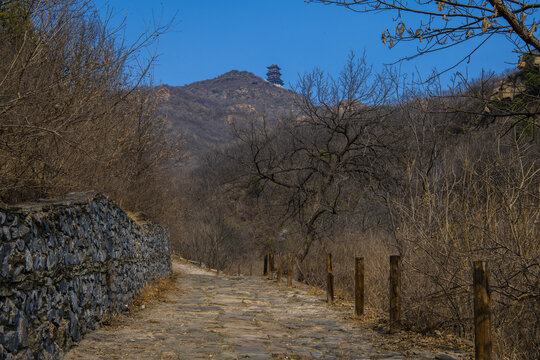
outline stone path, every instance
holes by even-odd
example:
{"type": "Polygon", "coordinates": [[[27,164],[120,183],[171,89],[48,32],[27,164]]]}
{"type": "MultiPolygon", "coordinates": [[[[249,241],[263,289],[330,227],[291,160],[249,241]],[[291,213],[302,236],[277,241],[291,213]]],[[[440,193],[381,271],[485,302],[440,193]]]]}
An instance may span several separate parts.
{"type": "Polygon", "coordinates": [[[323,298],[310,295],[303,288],[287,289],[286,285],[268,281],[259,276],[250,277],[245,276],[228,279],[186,264],[173,263],[173,270],[182,274],[177,278],[178,290],[169,292],[165,301],[151,306],[130,316],[123,317],[113,326],[108,326],[86,335],[79,345],[68,352],[65,359],[260,359],[434,359],[436,354],[416,353],[413,357],[396,353],[381,353],[373,348],[354,321],[344,319],[344,314],[327,306],[323,298]]]}

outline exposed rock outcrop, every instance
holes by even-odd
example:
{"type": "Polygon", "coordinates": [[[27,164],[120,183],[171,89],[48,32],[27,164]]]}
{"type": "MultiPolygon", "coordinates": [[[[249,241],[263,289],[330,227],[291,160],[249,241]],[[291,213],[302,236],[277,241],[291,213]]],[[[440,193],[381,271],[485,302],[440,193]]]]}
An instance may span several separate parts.
{"type": "Polygon", "coordinates": [[[251,121],[262,121],[263,116],[267,122],[272,123],[276,122],[278,118],[286,117],[295,112],[295,92],[276,86],[249,72],[233,70],[216,78],[174,87],[165,85],[160,87],[163,100],[160,105],[160,111],[167,116],[172,126],[171,131],[182,133],[185,139],[191,158],[195,159],[205,152],[215,147],[220,147],[231,143],[234,139],[230,124],[234,122],[251,121]]]}

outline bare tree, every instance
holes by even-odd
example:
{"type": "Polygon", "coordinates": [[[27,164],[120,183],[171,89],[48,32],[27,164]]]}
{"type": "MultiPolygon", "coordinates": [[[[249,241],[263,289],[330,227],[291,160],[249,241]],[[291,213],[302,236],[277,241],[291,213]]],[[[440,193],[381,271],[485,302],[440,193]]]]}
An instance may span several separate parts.
{"type": "Polygon", "coordinates": [[[358,58],[352,53],[343,70],[336,79],[318,70],[300,77],[297,91],[299,95],[297,107],[301,110],[295,117],[282,120],[277,129],[271,130],[264,126],[258,127],[236,128],[238,137],[245,145],[246,151],[242,161],[250,170],[251,181],[257,183],[260,188],[272,193],[275,201],[281,201],[284,221],[297,229],[302,239],[297,255],[300,262],[306,258],[313,243],[322,239],[322,231],[333,222],[324,220],[350,210],[355,206],[349,190],[359,184],[374,188],[381,187],[391,180],[388,164],[388,148],[396,139],[382,130],[385,126],[385,120],[391,110],[386,104],[390,96],[390,88],[384,79],[373,75],[364,58],[358,58]]]}
{"type": "Polygon", "coordinates": [[[408,58],[448,48],[476,38],[480,40],[479,47],[489,38],[495,35],[503,35],[514,44],[518,51],[523,52],[540,51],[540,41],[536,35],[538,25],[535,16],[540,6],[537,2],[531,1],[498,0],[476,1],[424,1],[418,0],[407,2],[396,0],[387,1],[383,0],[307,0],[306,3],[319,3],[340,5],[358,13],[388,11],[394,13],[395,31],[383,30],[381,40],[391,48],[400,42],[418,41],[418,53],[408,58]]]}
{"type": "Polygon", "coordinates": [[[167,30],[169,24],[159,25],[145,33],[131,46],[118,35],[122,27],[111,27],[108,17],[101,19],[90,2],[75,0],[14,0],[0,2],[0,197],[7,202],[25,200],[88,188],[104,191],[129,208],[149,207],[150,200],[159,198],[154,191],[158,182],[164,180],[164,172],[176,155],[174,140],[164,135],[165,119],[156,116],[155,111],[160,95],[149,86],[149,72],[155,57],[154,45],[157,36],[167,30]]]}

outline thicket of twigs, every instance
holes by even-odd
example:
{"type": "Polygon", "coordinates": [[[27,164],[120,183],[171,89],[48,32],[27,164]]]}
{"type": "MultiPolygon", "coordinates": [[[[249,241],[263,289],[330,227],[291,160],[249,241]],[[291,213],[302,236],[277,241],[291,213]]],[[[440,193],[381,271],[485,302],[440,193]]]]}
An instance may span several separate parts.
{"type": "Polygon", "coordinates": [[[402,254],[403,260],[405,326],[421,331],[447,330],[468,337],[471,333],[471,262],[478,259],[487,260],[490,268],[496,352],[509,359],[538,359],[540,322],[539,209],[540,188],[538,158],[540,151],[538,128],[540,72],[532,54],[523,58],[524,67],[505,83],[514,95],[498,96],[496,90],[503,77],[465,83],[445,92],[437,88],[402,89],[400,79],[391,73],[374,75],[364,59],[351,57],[337,79],[318,71],[301,77],[297,89],[298,115],[282,119],[276,128],[271,128],[260,118],[250,123],[234,124],[238,142],[221,153],[209,154],[198,169],[179,183],[168,172],[178,158],[178,144],[165,133],[166,122],[154,113],[161,94],[152,91],[147,76],[154,57],[147,51],[164,27],[155,28],[129,47],[87,3],[73,0],[0,1],[0,199],[5,202],[16,202],[86,189],[102,190],[125,208],[171,224],[175,247],[185,256],[222,268],[234,263],[262,262],[264,252],[295,253],[297,279],[316,285],[325,284],[325,253],[332,252],[338,290],[346,296],[352,294],[353,257],[364,256],[366,263],[367,304],[377,309],[387,310],[388,254],[402,254]]]}
{"type": "Polygon", "coordinates": [[[156,116],[155,111],[160,95],[150,88],[149,71],[154,60],[154,39],[168,27],[159,25],[143,34],[134,44],[128,44],[121,35],[122,27],[112,27],[108,18],[101,18],[90,2],[75,0],[9,0],[0,2],[0,199],[5,202],[16,202],[57,195],[85,189],[99,190],[110,196],[126,209],[143,212],[157,219],[169,204],[164,189],[171,189],[166,171],[178,156],[177,143],[164,134],[165,120],[156,116]]]}
{"type": "Polygon", "coordinates": [[[404,258],[405,290],[407,300],[405,307],[407,320],[413,327],[428,331],[437,328],[451,329],[461,335],[469,334],[472,329],[471,262],[482,259],[489,263],[492,294],[493,327],[498,352],[510,358],[538,358],[540,316],[538,309],[540,298],[538,287],[540,283],[539,201],[538,146],[512,138],[500,139],[494,129],[479,134],[469,134],[467,139],[451,149],[445,150],[429,175],[421,179],[416,172],[410,182],[412,198],[396,200],[394,205],[397,222],[396,236],[398,247],[404,258]],[[424,189],[418,191],[421,182],[424,189]]]}
{"type": "MultiPolygon", "coordinates": [[[[381,311],[388,310],[388,255],[401,253],[403,262],[405,326],[423,332],[441,330],[472,337],[472,261],[488,260],[491,273],[492,299],[496,352],[509,359],[538,359],[540,320],[539,214],[540,183],[538,161],[540,146],[538,134],[538,88],[528,86],[510,98],[502,99],[496,95],[502,76],[465,83],[445,91],[433,86],[403,90],[394,74],[374,75],[364,60],[352,56],[339,78],[333,79],[318,71],[300,78],[298,90],[299,116],[282,120],[276,129],[271,129],[259,118],[248,124],[234,124],[239,143],[220,154],[209,155],[208,162],[194,173],[190,183],[198,183],[197,210],[188,238],[180,247],[186,255],[214,266],[243,261],[262,263],[262,255],[267,252],[295,254],[297,279],[323,287],[326,280],[325,253],[332,253],[337,291],[349,298],[353,293],[353,256],[364,256],[366,264],[367,304],[381,311]],[[213,179],[204,187],[200,187],[200,179],[213,179]]],[[[529,67],[527,78],[539,77],[538,67],[529,67]]],[[[515,81],[523,76],[523,69],[509,77],[515,81]]]]}

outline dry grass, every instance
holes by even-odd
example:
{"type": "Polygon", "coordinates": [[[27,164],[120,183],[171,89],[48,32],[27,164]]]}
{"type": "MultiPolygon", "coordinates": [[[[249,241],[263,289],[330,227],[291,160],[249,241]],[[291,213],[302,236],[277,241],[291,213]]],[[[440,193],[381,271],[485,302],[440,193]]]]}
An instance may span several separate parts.
{"type": "MultiPolygon", "coordinates": [[[[366,337],[367,341],[372,344],[375,349],[386,352],[397,352],[409,356],[413,356],[414,354],[411,349],[415,351],[435,353],[449,351],[453,352],[457,350],[463,352],[463,359],[472,359],[473,349],[473,342],[468,339],[457,336],[449,332],[445,332],[437,330],[431,333],[426,334],[410,330],[403,330],[397,333],[389,334],[388,319],[388,314],[379,308],[367,306],[363,316],[357,317],[354,313],[354,305],[351,301],[351,296],[345,293],[341,290],[340,295],[336,295],[333,303],[331,307],[343,313],[344,318],[355,322],[358,327],[366,337]]],[[[325,290],[315,286],[305,285],[305,288],[308,294],[321,297],[325,297],[325,290]]]]}
{"type": "Polygon", "coordinates": [[[138,212],[126,211],[127,216],[132,220],[138,225],[141,226],[147,224],[149,221],[148,216],[141,212],[138,212]]]}
{"type": "MultiPolygon", "coordinates": [[[[367,309],[365,315],[357,319],[359,325],[363,330],[364,334],[370,339],[376,349],[383,351],[397,351],[404,354],[413,355],[409,353],[411,349],[428,352],[439,352],[447,350],[451,351],[460,350],[468,354],[473,354],[473,346],[472,341],[456,336],[452,334],[439,331],[429,334],[423,334],[412,331],[403,331],[393,334],[388,334],[388,323],[387,319],[388,315],[372,309],[367,309]]],[[[467,359],[472,359],[472,355],[468,355],[467,359]]]]}
{"type": "Polygon", "coordinates": [[[429,180],[423,180],[427,190],[416,197],[415,201],[404,201],[397,212],[400,216],[400,227],[395,231],[403,256],[403,310],[406,323],[422,333],[444,330],[463,336],[471,336],[472,328],[471,263],[477,260],[487,261],[490,271],[494,344],[493,352],[506,359],[538,359],[539,333],[538,326],[540,319],[538,311],[540,269],[538,262],[540,247],[538,240],[539,222],[539,168],[535,158],[537,147],[530,146],[524,151],[519,144],[501,143],[498,147],[493,145],[475,149],[473,145],[463,146],[458,156],[454,153],[446,155],[442,164],[429,180]]]}
{"type": "Polygon", "coordinates": [[[135,299],[129,308],[129,312],[123,312],[105,316],[101,323],[104,326],[114,327],[119,325],[128,316],[139,313],[141,311],[158,303],[167,302],[167,296],[170,292],[178,290],[178,280],[179,274],[174,272],[172,274],[162,279],[159,279],[152,283],[147,285],[135,299]]]}
{"type": "Polygon", "coordinates": [[[304,273],[309,284],[322,288],[326,287],[326,253],[331,252],[333,261],[334,283],[334,290],[336,299],[352,300],[354,295],[354,256],[364,257],[365,271],[365,295],[366,305],[375,309],[384,310],[388,301],[387,292],[388,284],[389,256],[395,253],[387,238],[382,234],[365,234],[349,232],[337,238],[333,243],[323,246],[319,244],[313,246],[310,254],[304,262],[304,273]]]}
{"type": "Polygon", "coordinates": [[[392,203],[396,226],[392,237],[370,236],[344,231],[331,237],[331,241],[313,246],[303,265],[307,281],[324,289],[326,281],[326,252],[332,253],[336,294],[345,299],[351,299],[353,294],[354,256],[364,256],[365,267],[366,306],[385,312],[388,308],[388,291],[389,255],[400,254],[403,260],[402,273],[402,305],[404,326],[423,335],[407,337],[420,345],[427,334],[430,343],[442,337],[446,339],[472,338],[473,320],[471,263],[476,260],[488,261],[492,296],[493,352],[503,359],[539,359],[540,319],[538,310],[540,269],[538,262],[540,252],[539,231],[539,170],[536,158],[538,146],[517,144],[510,141],[497,145],[492,138],[474,138],[456,151],[449,151],[434,168],[430,177],[426,179],[419,170],[417,183],[411,180],[411,188],[407,196],[392,203]],[[474,143],[482,144],[481,148],[475,148],[474,143]]]}
{"type": "Polygon", "coordinates": [[[178,281],[179,274],[174,272],[165,278],[157,280],[153,283],[146,286],[140,294],[133,302],[134,311],[139,311],[143,305],[147,307],[157,303],[163,302],[167,302],[167,294],[173,291],[178,290],[178,281]]]}
{"type": "Polygon", "coordinates": [[[405,330],[392,334],[389,333],[388,318],[388,314],[378,309],[371,307],[365,308],[364,315],[357,317],[354,313],[354,304],[348,301],[336,297],[333,307],[344,313],[351,314],[344,317],[354,321],[371,344],[378,350],[396,352],[410,356],[414,355],[411,350],[434,353],[448,351],[454,351],[458,350],[464,353],[464,359],[472,359],[473,348],[473,344],[471,340],[460,337],[448,332],[436,331],[432,333],[426,334],[419,333],[415,331],[405,330]]]}

